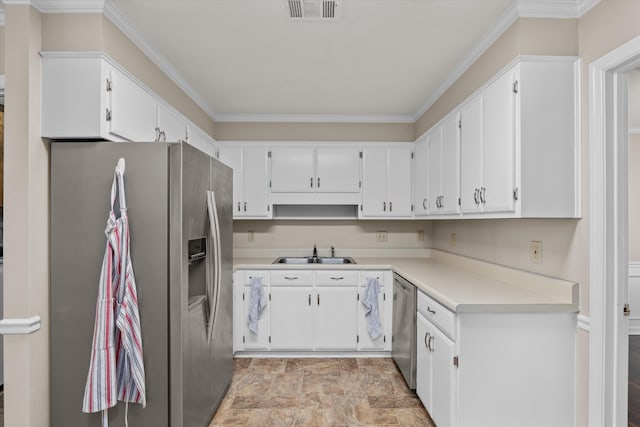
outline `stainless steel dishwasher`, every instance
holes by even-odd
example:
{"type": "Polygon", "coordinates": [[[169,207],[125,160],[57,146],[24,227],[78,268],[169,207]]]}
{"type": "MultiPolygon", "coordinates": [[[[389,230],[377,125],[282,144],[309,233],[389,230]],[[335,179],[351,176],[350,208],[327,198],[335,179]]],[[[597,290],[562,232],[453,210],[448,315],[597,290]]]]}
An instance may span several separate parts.
{"type": "Polygon", "coordinates": [[[410,389],[414,390],[416,387],[416,324],[417,308],[416,304],[417,292],[415,285],[411,283],[396,273],[394,273],[393,300],[392,346],[392,356],[404,377],[406,382],[410,389]]]}

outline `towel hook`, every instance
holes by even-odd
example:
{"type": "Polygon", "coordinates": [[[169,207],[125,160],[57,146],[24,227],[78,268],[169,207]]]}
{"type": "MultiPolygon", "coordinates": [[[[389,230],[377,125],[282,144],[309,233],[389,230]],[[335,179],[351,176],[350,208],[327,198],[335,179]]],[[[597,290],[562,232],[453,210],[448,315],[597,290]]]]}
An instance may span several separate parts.
{"type": "Polygon", "coordinates": [[[125,159],[123,158],[119,158],[119,159],[116,166],[116,172],[120,172],[123,176],[125,172],[125,159]]]}

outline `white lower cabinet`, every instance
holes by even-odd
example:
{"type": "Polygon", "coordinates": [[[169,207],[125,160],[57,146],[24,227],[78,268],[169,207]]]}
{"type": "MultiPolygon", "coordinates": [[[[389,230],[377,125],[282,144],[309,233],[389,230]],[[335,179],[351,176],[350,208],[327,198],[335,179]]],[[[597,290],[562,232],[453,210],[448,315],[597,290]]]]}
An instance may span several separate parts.
{"type": "Polygon", "coordinates": [[[355,350],[357,346],[357,286],[341,286],[316,286],[315,291],[315,304],[313,316],[313,347],[317,350],[355,350]]]}
{"type": "Polygon", "coordinates": [[[454,426],[463,427],[509,427],[513,426],[532,427],[558,427],[575,425],[575,344],[576,314],[568,312],[535,313],[469,312],[453,313],[419,290],[418,297],[417,333],[416,393],[438,427],[454,426]]]}
{"type": "Polygon", "coordinates": [[[391,322],[390,318],[391,310],[384,289],[385,278],[391,275],[390,271],[322,270],[301,269],[297,270],[282,270],[260,271],[239,270],[235,274],[234,342],[236,351],[391,351],[390,334],[391,322]],[[378,300],[383,333],[373,341],[369,335],[361,299],[368,277],[376,277],[381,285],[378,300]],[[248,331],[248,321],[251,277],[257,275],[262,277],[268,299],[268,304],[258,324],[258,334],[248,331]]]}
{"type": "Polygon", "coordinates": [[[270,301],[271,307],[270,316],[271,350],[309,350],[313,349],[312,302],[312,286],[272,286],[270,290],[270,301]]]}

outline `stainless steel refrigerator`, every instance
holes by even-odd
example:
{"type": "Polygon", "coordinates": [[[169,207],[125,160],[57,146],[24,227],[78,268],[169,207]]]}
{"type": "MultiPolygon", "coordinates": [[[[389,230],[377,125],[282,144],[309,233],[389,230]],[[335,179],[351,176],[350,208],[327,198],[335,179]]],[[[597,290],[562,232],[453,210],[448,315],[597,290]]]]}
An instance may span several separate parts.
{"type": "MultiPolygon", "coordinates": [[[[115,167],[119,158],[125,158],[125,184],[130,229],[131,255],[137,287],[146,378],[146,409],[136,404],[129,404],[128,424],[136,427],[206,427],[231,383],[232,365],[232,170],[215,159],[184,143],[51,142],[50,155],[50,230],[51,259],[50,271],[51,426],[69,427],[101,426],[100,414],[85,414],[81,410],[91,351],[99,276],[106,240],[104,232],[110,204],[110,191],[115,167]],[[215,195],[213,203],[206,198],[209,190],[215,195]]],[[[121,402],[108,412],[111,425],[123,427],[125,404],[121,402]]]]}

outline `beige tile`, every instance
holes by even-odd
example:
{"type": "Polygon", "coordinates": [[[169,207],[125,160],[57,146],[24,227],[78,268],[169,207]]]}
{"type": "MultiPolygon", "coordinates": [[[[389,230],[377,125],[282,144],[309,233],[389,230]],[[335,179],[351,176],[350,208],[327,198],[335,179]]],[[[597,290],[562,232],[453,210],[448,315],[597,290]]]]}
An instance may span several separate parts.
{"type": "Polygon", "coordinates": [[[396,415],[396,410],[392,409],[370,409],[371,420],[373,425],[399,425],[399,421],[396,415]]]}
{"type": "Polygon", "coordinates": [[[231,396],[246,395],[263,395],[267,393],[277,375],[257,373],[255,374],[249,373],[242,376],[237,380],[233,379],[229,393],[231,396]]]}
{"type": "Polygon", "coordinates": [[[294,427],[323,427],[323,409],[319,408],[305,408],[296,413],[294,427]]]}
{"type": "Polygon", "coordinates": [[[298,358],[294,358],[296,359],[287,359],[286,362],[285,372],[287,373],[300,372],[300,374],[303,370],[304,364],[304,359],[298,358]]]}
{"type": "Polygon", "coordinates": [[[303,394],[317,393],[324,394],[344,394],[342,379],[339,373],[327,373],[325,374],[305,371],[303,378],[303,388],[302,390],[303,394]]]}
{"type": "Polygon", "coordinates": [[[367,396],[388,396],[394,394],[394,390],[393,383],[389,377],[379,374],[366,373],[361,375],[360,383],[363,393],[367,396]]]}
{"type": "Polygon", "coordinates": [[[368,396],[368,402],[371,408],[386,408],[390,409],[397,408],[422,408],[422,404],[417,397],[409,396],[397,396],[368,396]]]}
{"type": "Polygon", "coordinates": [[[355,424],[371,424],[371,415],[369,411],[369,406],[366,398],[347,396],[325,396],[323,400],[323,419],[325,425],[339,425],[344,424],[348,425],[355,424]]]}
{"type": "Polygon", "coordinates": [[[285,373],[287,361],[287,359],[273,358],[256,358],[252,359],[247,371],[251,373],[276,374],[285,373]]]}
{"type": "Polygon", "coordinates": [[[339,375],[341,371],[340,364],[340,359],[305,359],[304,364],[304,369],[305,373],[324,374],[334,374],[339,375]]]}
{"type": "Polygon", "coordinates": [[[237,409],[272,409],[293,408],[297,408],[299,405],[299,397],[273,396],[259,396],[255,395],[253,396],[235,396],[231,407],[237,409]]]}
{"type": "Polygon", "coordinates": [[[435,425],[430,418],[424,408],[408,408],[406,409],[397,409],[395,410],[399,423],[403,427],[435,427],[435,425]]]}
{"type": "Polygon", "coordinates": [[[298,373],[288,373],[275,375],[268,390],[267,394],[271,396],[298,396],[302,394],[303,378],[302,372],[298,373]]]}
{"type": "Polygon", "coordinates": [[[246,425],[248,427],[290,427],[294,425],[297,418],[296,414],[298,410],[296,409],[286,408],[288,409],[269,409],[267,410],[263,409],[251,411],[252,414],[246,425]]]}

